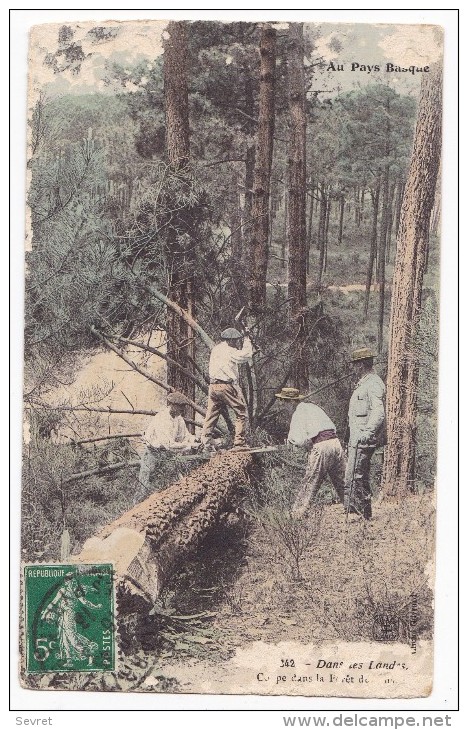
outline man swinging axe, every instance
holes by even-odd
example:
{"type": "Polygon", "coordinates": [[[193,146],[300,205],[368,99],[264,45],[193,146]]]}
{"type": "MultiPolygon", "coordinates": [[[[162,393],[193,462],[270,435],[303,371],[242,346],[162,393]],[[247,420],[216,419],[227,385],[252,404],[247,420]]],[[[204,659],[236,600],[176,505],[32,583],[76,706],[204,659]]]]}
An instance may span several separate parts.
{"type": "Polygon", "coordinates": [[[239,365],[245,363],[251,363],[253,352],[252,344],[248,330],[244,329],[245,336],[238,329],[230,327],[221,332],[221,341],[212,350],[209,363],[209,374],[210,382],[207,409],[201,436],[202,445],[206,451],[215,451],[213,432],[223,407],[227,406],[233,410],[236,417],[235,424],[234,449],[242,450],[247,448],[245,433],[247,413],[247,407],[239,385],[239,365]]]}

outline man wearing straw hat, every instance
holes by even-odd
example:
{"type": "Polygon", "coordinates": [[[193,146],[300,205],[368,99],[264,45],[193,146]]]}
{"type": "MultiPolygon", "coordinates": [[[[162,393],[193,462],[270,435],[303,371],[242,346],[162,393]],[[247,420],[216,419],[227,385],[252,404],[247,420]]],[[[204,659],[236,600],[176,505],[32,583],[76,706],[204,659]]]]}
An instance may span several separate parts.
{"type": "Polygon", "coordinates": [[[370,484],[370,465],[375,449],[385,444],[385,408],[384,403],[385,385],[373,368],[374,355],[369,348],[363,347],[353,351],[351,359],[358,381],[350,399],[348,415],[349,430],[348,457],[345,480],[344,502],[346,513],[359,514],[367,520],[372,517],[371,500],[372,494],[370,484]]]}
{"type": "Polygon", "coordinates": [[[304,516],[315,498],[324,479],[328,475],[341,501],[343,501],[345,465],[345,456],[340,442],[336,434],[336,427],[324,410],[314,403],[307,403],[301,402],[307,397],[295,388],[283,388],[280,393],[275,394],[276,398],[281,399],[292,415],[288,437],[288,442],[294,446],[303,448],[308,451],[308,463],[304,480],[300,487],[292,509],[292,516],[298,518],[304,516]]]}

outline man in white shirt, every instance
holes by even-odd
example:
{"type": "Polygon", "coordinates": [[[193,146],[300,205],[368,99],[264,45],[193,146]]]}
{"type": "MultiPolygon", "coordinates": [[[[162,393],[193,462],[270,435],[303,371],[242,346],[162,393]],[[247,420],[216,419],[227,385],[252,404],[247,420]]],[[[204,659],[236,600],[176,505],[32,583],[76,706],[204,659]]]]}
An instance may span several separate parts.
{"type": "Polygon", "coordinates": [[[222,341],[215,346],[211,353],[209,364],[209,371],[210,383],[207,410],[202,431],[201,440],[206,450],[214,450],[213,439],[213,432],[224,405],[230,407],[234,412],[236,417],[235,424],[234,448],[246,448],[245,427],[247,412],[246,404],[239,386],[239,364],[251,362],[253,352],[251,340],[248,336],[244,337],[239,331],[233,328],[227,328],[221,334],[222,341]]]}
{"type": "Polygon", "coordinates": [[[175,391],[168,394],[167,399],[167,407],[159,411],[151,420],[143,436],[146,447],[142,456],[139,476],[139,480],[146,488],[150,486],[151,480],[155,470],[161,459],[161,453],[165,450],[178,454],[190,453],[195,445],[195,438],[188,430],[183,417],[187,401],[182,393],[175,391]]]}
{"type": "Polygon", "coordinates": [[[303,448],[308,451],[308,463],[304,480],[300,487],[292,509],[292,516],[298,518],[305,515],[309,506],[314,499],[323,481],[328,474],[341,502],[343,503],[345,466],[345,456],[340,442],[336,435],[336,429],[335,425],[324,411],[314,403],[304,403],[300,402],[307,396],[301,395],[297,388],[283,388],[276,396],[286,404],[292,415],[288,437],[288,442],[294,446],[303,448]]]}

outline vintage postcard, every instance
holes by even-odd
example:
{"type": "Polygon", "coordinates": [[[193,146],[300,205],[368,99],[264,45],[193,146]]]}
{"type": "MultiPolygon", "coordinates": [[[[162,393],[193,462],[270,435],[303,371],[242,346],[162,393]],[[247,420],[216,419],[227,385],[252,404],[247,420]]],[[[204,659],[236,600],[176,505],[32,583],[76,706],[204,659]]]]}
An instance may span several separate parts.
{"type": "Polygon", "coordinates": [[[22,485],[20,678],[24,689],[151,693],[238,694],[366,698],[419,698],[432,693],[433,669],[441,177],[443,31],[439,26],[284,22],[135,21],[77,22],[37,25],[30,32],[28,112],[24,421],[24,456],[22,485]]]}

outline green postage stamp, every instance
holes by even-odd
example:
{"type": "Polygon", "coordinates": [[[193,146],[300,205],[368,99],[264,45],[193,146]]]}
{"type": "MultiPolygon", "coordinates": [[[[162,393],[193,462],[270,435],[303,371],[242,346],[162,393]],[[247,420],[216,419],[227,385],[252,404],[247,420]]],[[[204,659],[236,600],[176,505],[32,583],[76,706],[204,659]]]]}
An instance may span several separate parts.
{"type": "Polygon", "coordinates": [[[27,565],[24,569],[24,579],[26,646],[26,672],[33,673],[83,671],[109,671],[115,669],[113,574],[112,564],[73,565],[58,564],[47,565],[27,565]]]}

